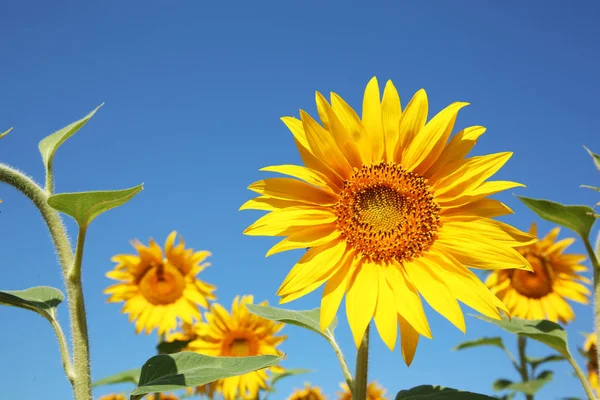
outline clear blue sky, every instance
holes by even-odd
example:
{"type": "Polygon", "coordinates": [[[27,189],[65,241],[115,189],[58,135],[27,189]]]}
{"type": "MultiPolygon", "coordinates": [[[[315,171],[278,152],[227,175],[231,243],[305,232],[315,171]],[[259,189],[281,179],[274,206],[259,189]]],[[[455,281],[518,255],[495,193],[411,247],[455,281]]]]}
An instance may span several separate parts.
{"type": "MultiPolygon", "coordinates": [[[[478,154],[514,150],[515,155],[497,177],[524,182],[528,187],[516,193],[571,203],[594,204],[598,194],[578,188],[579,183],[597,184],[600,177],[582,148],[583,143],[600,153],[598,120],[600,5],[593,1],[567,2],[555,0],[522,2],[379,2],[368,7],[356,2],[49,2],[13,1],[0,4],[0,129],[15,126],[15,131],[0,142],[0,160],[22,169],[43,182],[43,170],[36,144],[46,135],[85,115],[103,101],[107,103],[92,121],[58,151],[55,163],[57,192],[130,187],[144,181],[146,189],[129,204],[96,219],[88,234],[83,275],[89,319],[94,379],[139,366],[153,354],[156,336],[136,335],[117,304],[107,305],[102,291],[110,282],[104,275],[112,266],[111,255],[131,251],[129,239],[153,237],[162,243],[171,230],[178,230],[192,247],[213,251],[212,266],[201,277],[218,286],[218,299],[228,306],[236,294],[250,293],[276,304],[275,290],[300,254],[295,252],[264,258],[274,239],[242,236],[242,231],[259,213],[236,211],[252,195],[245,187],[265,175],[257,170],[266,165],[300,162],[291,136],[278,117],[297,114],[300,108],[314,113],[314,91],[336,91],[359,109],[363,88],[372,76],[394,80],[404,104],[422,86],[430,95],[430,110],[436,112],[454,100],[473,103],[461,112],[456,126],[483,125],[489,128],[474,150],[478,154]]],[[[435,384],[492,394],[491,384],[497,377],[518,378],[499,349],[453,353],[450,349],[462,340],[501,335],[513,349],[516,339],[470,316],[465,336],[429,309],[434,341],[421,340],[413,366],[406,368],[399,351],[390,353],[379,339],[373,340],[371,374],[391,392],[421,384],[435,384]]],[[[23,310],[0,308],[0,383],[3,398],[71,399],[52,332],[46,321],[23,310]]],[[[0,288],[17,289],[38,285],[63,286],[46,228],[33,207],[13,189],[0,185],[2,254],[0,288]]],[[[342,378],[332,351],[320,337],[289,326],[285,366],[316,369],[314,374],[283,381],[275,398],[284,398],[307,379],[334,395],[342,378]]],[[[556,380],[540,392],[540,400],[583,394],[567,365],[555,364],[556,380]]],[[[575,305],[577,320],[567,328],[574,348],[582,343],[580,333],[592,330],[591,308],[575,305]]],[[[517,212],[506,219],[524,230],[536,218],[509,193],[499,196],[517,212]]],[[[338,336],[353,364],[353,345],[343,313],[338,336]]],[[[319,291],[290,305],[298,310],[317,307],[319,291]]],[[[95,395],[132,388],[126,385],[96,390],[95,395]]],[[[550,350],[532,344],[532,355],[546,355],[550,350]]],[[[540,230],[545,233],[552,226],[540,221],[540,230]]],[[[66,326],[66,306],[58,311],[66,326]]],[[[579,241],[572,250],[584,251],[579,241]]]]}

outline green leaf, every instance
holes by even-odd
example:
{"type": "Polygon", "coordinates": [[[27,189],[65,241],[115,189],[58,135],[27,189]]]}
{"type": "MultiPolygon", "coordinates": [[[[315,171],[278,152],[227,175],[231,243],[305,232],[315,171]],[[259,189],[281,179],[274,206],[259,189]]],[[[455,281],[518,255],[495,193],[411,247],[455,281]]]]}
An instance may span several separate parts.
{"type": "Polygon", "coordinates": [[[82,192],[56,194],[48,198],[48,203],[51,207],[72,217],[76,220],[80,227],[85,228],[95,218],[102,213],[116,207],[124,204],[143,189],[143,184],[132,188],[122,190],[104,191],[82,192]]]}
{"type": "Polygon", "coordinates": [[[39,144],[39,148],[46,170],[50,170],[54,155],[58,147],[87,123],[104,103],[103,103],[83,118],[59,130],[43,139],[39,144]]]}
{"type": "Polygon", "coordinates": [[[482,338],[463,342],[457,345],[453,350],[456,351],[469,348],[481,346],[495,346],[503,349],[505,348],[502,341],[501,337],[486,337],[482,338]]]}
{"type": "Polygon", "coordinates": [[[123,383],[131,383],[138,384],[141,371],[141,369],[133,369],[121,372],[105,378],[99,380],[92,383],[92,387],[97,387],[107,385],[123,383]]]}
{"type": "Polygon", "coordinates": [[[56,317],[56,307],[65,299],[63,294],[59,289],[43,286],[17,291],[0,291],[0,304],[18,307],[33,311],[43,316],[49,320],[54,320],[56,317]]]}
{"type": "Polygon", "coordinates": [[[422,385],[423,386],[418,386],[411,389],[399,391],[394,400],[485,400],[494,399],[494,397],[468,392],[461,391],[449,388],[445,388],[440,386],[422,385]]]}
{"type": "Polygon", "coordinates": [[[533,395],[546,384],[551,381],[553,377],[553,373],[550,371],[544,371],[539,374],[537,378],[526,382],[522,382],[514,383],[505,388],[508,390],[511,390],[521,392],[529,395],[533,395]]]}
{"type": "Polygon", "coordinates": [[[496,391],[501,391],[506,390],[509,386],[513,384],[513,382],[509,380],[505,379],[497,379],[492,385],[492,389],[496,391]]]}
{"type": "Polygon", "coordinates": [[[528,320],[516,318],[509,320],[505,317],[500,320],[493,319],[480,315],[473,315],[478,318],[496,325],[509,332],[518,335],[524,336],[543,343],[556,350],[563,356],[568,357],[569,353],[567,342],[567,335],[565,330],[558,324],[547,320],[528,320]]]}
{"type": "Polygon", "coordinates": [[[148,393],[169,391],[198,386],[222,379],[243,374],[275,365],[284,356],[267,355],[244,357],[213,357],[191,352],[182,352],[171,355],[158,355],[149,359],[142,368],[138,386],[131,394],[131,400],[138,400],[148,393]]]}
{"type": "Polygon", "coordinates": [[[276,321],[305,328],[313,331],[323,336],[329,340],[333,338],[333,331],[337,323],[337,319],[335,319],[329,327],[323,331],[320,330],[320,309],[306,310],[301,311],[284,309],[267,306],[263,306],[252,304],[246,304],[247,307],[250,312],[261,317],[269,320],[276,321]]]}
{"type": "Polygon", "coordinates": [[[271,375],[270,386],[271,391],[275,391],[272,389],[278,381],[287,377],[293,376],[310,373],[314,371],[310,370],[297,368],[299,369],[287,369],[282,372],[278,373],[272,373],[271,375]]]}
{"type": "Polygon", "coordinates": [[[585,146],[583,146],[584,148],[592,158],[594,162],[597,169],[600,170],[600,156],[594,153],[588,148],[585,146]]]}
{"type": "Polygon", "coordinates": [[[171,354],[180,352],[184,350],[191,341],[192,340],[176,340],[169,342],[162,342],[158,344],[157,348],[158,354],[171,354]]]}
{"type": "Polygon", "coordinates": [[[543,219],[553,222],[572,230],[578,234],[583,238],[588,238],[592,227],[595,221],[592,208],[580,205],[563,205],[552,201],[535,199],[517,196],[522,202],[543,219]]]}
{"type": "Polygon", "coordinates": [[[560,355],[552,355],[548,356],[539,358],[526,357],[526,361],[535,369],[536,368],[540,365],[544,363],[551,362],[567,360],[564,356],[560,355]]]}

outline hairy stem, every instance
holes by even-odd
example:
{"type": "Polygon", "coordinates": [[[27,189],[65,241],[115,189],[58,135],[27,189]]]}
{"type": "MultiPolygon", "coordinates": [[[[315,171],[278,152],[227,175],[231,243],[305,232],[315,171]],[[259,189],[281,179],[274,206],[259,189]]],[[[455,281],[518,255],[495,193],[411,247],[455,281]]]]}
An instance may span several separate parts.
{"type": "MultiPolygon", "coordinates": [[[[590,242],[589,238],[583,238],[583,241],[592,265],[593,271],[593,290],[595,331],[599,344],[600,342],[600,263],[598,259],[600,256],[600,235],[599,233],[596,244],[596,251],[595,253],[590,242]]],[[[598,362],[600,362],[600,352],[598,352],[598,362]]]]}
{"type": "Polygon", "coordinates": [[[355,378],[353,386],[353,400],[366,400],[367,393],[368,371],[369,334],[370,328],[368,325],[357,354],[356,365],[355,378]]]}
{"type": "MultiPolygon", "coordinates": [[[[527,367],[526,356],[526,337],[518,336],[518,348],[519,352],[520,370],[521,377],[523,382],[529,381],[529,376],[527,367]]],[[[533,400],[534,396],[530,394],[526,394],[526,400],[533,400]]]]}
{"type": "Polygon", "coordinates": [[[585,375],[579,366],[570,354],[566,358],[571,365],[575,371],[578,378],[581,382],[583,386],[588,399],[589,400],[597,400],[597,399],[591,386],[585,375]]]}
{"type": "Polygon", "coordinates": [[[62,364],[66,374],[67,378],[74,388],[75,382],[75,374],[74,369],[69,352],[68,343],[61,327],[57,320],[53,319],[50,322],[55,332],[59,345],[61,356],[62,364]]]}
{"type": "Polygon", "coordinates": [[[353,382],[352,375],[349,368],[341,349],[333,337],[328,339],[329,342],[333,348],[335,352],[341,367],[346,382],[351,392],[353,391],[353,382]]]}

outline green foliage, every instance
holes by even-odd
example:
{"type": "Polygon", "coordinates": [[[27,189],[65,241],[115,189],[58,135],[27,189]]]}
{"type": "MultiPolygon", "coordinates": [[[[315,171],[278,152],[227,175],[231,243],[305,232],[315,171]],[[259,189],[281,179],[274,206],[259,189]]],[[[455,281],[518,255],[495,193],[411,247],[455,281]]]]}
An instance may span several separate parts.
{"type": "Polygon", "coordinates": [[[566,332],[559,324],[545,320],[528,320],[516,318],[509,320],[504,316],[500,321],[479,315],[475,317],[494,324],[511,333],[522,336],[527,337],[545,344],[556,350],[562,355],[566,357],[570,357],[567,343],[567,336],[566,332]]]}
{"type": "Polygon", "coordinates": [[[533,395],[543,387],[543,386],[551,381],[553,377],[553,373],[550,371],[542,371],[537,377],[526,382],[522,382],[512,383],[503,388],[505,390],[510,390],[519,392],[524,393],[529,395],[533,395]]]}
{"type": "Polygon", "coordinates": [[[65,141],[85,125],[94,115],[103,104],[102,104],[95,109],[83,118],[59,130],[43,139],[39,144],[39,149],[45,166],[47,171],[51,170],[53,158],[56,151],[65,141]]]}
{"type": "Polygon", "coordinates": [[[159,354],[172,354],[180,352],[184,350],[191,341],[192,340],[176,340],[169,342],[160,342],[157,346],[157,350],[159,354]]]}
{"type": "Polygon", "coordinates": [[[267,355],[244,357],[213,357],[191,352],[182,352],[171,355],[158,355],[149,359],[142,368],[138,386],[131,394],[131,400],[138,400],[148,393],[163,392],[198,386],[222,379],[246,373],[276,365],[283,356],[267,355]]]}
{"type": "Polygon", "coordinates": [[[550,362],[562,361],[567,360],[564,356],[560,355],[552,355],[548,356],[539,358],[535,358],[527,357],[526,360],[531,366],[534,369],[538,367],[539,365],[550,362]]]}
{"type": "Polygon", "coordinates": [[[501,379],[496,380],[492,385],[492,389],[496,391],[501,391],[505,390],[513,384],[514,384],[513,381],[506,379],[501,378],[501,379]]]}
{"type": "Polygon", "coordinates": [[[505,347],[500,337],[485,337],[483,338],[463,342],[457,345],[453,350],[456,351],[469,348],[483,346],[495,346],[505,350],[505,347]]]}
{"type": "Polygon", "coordinates": [[[593,153],[590,149],[585,146],[583,146],[584,148],[592,158],[594,162],[597,169],[600,170],[600,155],[593,153]]]}
{"type": "Polygon", "coordinates": [[[399,391],[394,400],[485,400],[494,399],[494,397],[470,392],[466,392],[440,386],[422,385],[423,386],[418,386],[411,389],[399,391]]]}
{"type": "Polygon", "coordinates": [[[539,216],[544,219],[570,229],[578,234],[583,238],[587,238],[596,219],[592,216],[593,211],[590,207],[578,205],[565,205],[547,200],[541,200],[517,196],[522,202],[539,216]]]}
{"type": "Polygon", "coordinates": [[[0,304],[12,306],[27,309],[35,312],[43,316],[47,319],[51,321],[56,319],[56,308],[64,299],[64,295],[60,290],[51,287],[41,286],[18,291],[0,291],[0,304]]]}
{"type": "Polygon", "coordinates": [[[92,383],[92,387],[97,387],[107,385],[125,383],[131,383],[138,384],[141,371],[141,369],[133,369],[121,372],[99,380],[92,383]]]}
{"type": "Polygon", "coordinates": [[[89,223],[99,215],[104,212],[124,204],[143,189],[143,184],[132,188],[121,190],[65,193],[55,195],[48,197],[48,203],[51,207],[72,217],[76,220],[80,228],[85,229],[89,223]]]}
{"type": "Polygon", "coordinates": [[[248,304],[247,307],[250,312],[263,318],[305,328],[317,333],[329,340],[333,339],[333,332],[338,320],[336,318],[329,327],[323,331],[320,330],[320,309],[306,310],[301,311],[284,309],[267,306],[248,304]]]}

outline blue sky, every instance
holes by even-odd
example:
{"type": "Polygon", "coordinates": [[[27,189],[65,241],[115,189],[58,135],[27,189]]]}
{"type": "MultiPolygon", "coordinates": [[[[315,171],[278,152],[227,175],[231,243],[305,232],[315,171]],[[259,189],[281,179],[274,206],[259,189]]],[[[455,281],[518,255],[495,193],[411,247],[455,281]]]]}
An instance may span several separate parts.
{"type": "MultiPolygon", "coordinates": [[[[264,257],[273,239],[242,236],[242,230],[260,214],[236,211],[252,195],[245,187],[265,175],[257,170],[263,166],[300,162],[292,139],[279,117],[298,114],[300,108],[314,113],[314,91],[335,91],[360,110],[363,88],[372,76],[394,80],[404,105],[421,86],[428,91],[432,113],[455,101],[472,102],[460,115],[456,126],[483,125],[489,128],[474,150],[475,154],[514,150],[514,156],[497,177],[526,183],[527,188],[515,190],[519,195],[592,205],[599,200],[596,193],[577,188],[580,183],[598,184],[599,176],[582,147],[583,143],[600,153],[597,110],[600,87],[598,48],[600,6],[592,0],[570,3],[555,0],[526,2],[380,2],[366,6],[357,2],[53,2],[4,2],[0,7],[0,77],[0,129],[15,126],[15,131],[0,142],[0,160],[24,170],[40,182],[45,177],[36,144],[46,135],[85,115],[103,101],[107,103],[89,124],[58,151],[55,162],[57,192],[131,187],[144,181],[146,189],[129,204],[99,217],[88,232],[83,275],[89,321],[94,379],[139,366],[153,354],[156,336],[136,335],[117,304],[108,305],[102,291],[110,282],[104,275],[112,266],[111,255],[131,251],[130,239],[163,241],[171,230],[178,230],[192,247],[212,251],[211,266],[201,278],[218,286],[218,300],[228,306],[235,295],[249,293],[276,304],[276,289],[301,252],[264,257]]],[[[429,308],[434,340],[421,340],[413,366],[407,369],[398,350],[392,354],[378,338],[372,341],[371,375],[392,392],[422,384],[433,384],[492,394],[491,384],[497,377],[518,378],[500,350],[452,352],[451,348],[463,340],[501,335],[512,348],[517,339],[469,316],[465,336],[429,308]]],[[[69,399],[72,395],[61,370],[58,350],[48,323],[30,312],[0,307],[0,341],[3,345],[0,380],[4,398],[69,399]]],[[[0,288],[17,289],[38,285],[63,286],[47,230],[33,207],[13,189],[0,185],[2,258],[0,288]]],[[[284,398],[306,380],[319,385],[332,397],[342,379],[333,353],[319,336],[288,326],[285,366],[315,369],[313,374],[283,381],[275,398],[284,398]]],[[[566,364],[555,364],[556,379],[539,393],[539,398],[551,399],[584,394],[566,364]]],[[[498,196],[517,212],[505,220],[523,229],[536,220],[544,233],[552,226],[535,218],[510,192],[498,196]]],[[[582,343],[580,333],[592,330],[591,307],[574,306],[578,319],[567,328],[574,348],[582,343]]],[[[353,344],[343,312],[337,336],[350,362],[354,363],[353,344]]],[[[300,310],[317,307],[319,291],[289,305],[300,310]]],[[[125,385],[96,390],[95,395],[132,388],[125,385]]],[[[530,345],[532,356],[549,354],[548,348],[530,345]]],[[[60,307],[61,322],[67,325],[67,309],[60,307]]],[[[584,252],[579,241],[571,251],[584,252]]]]}

